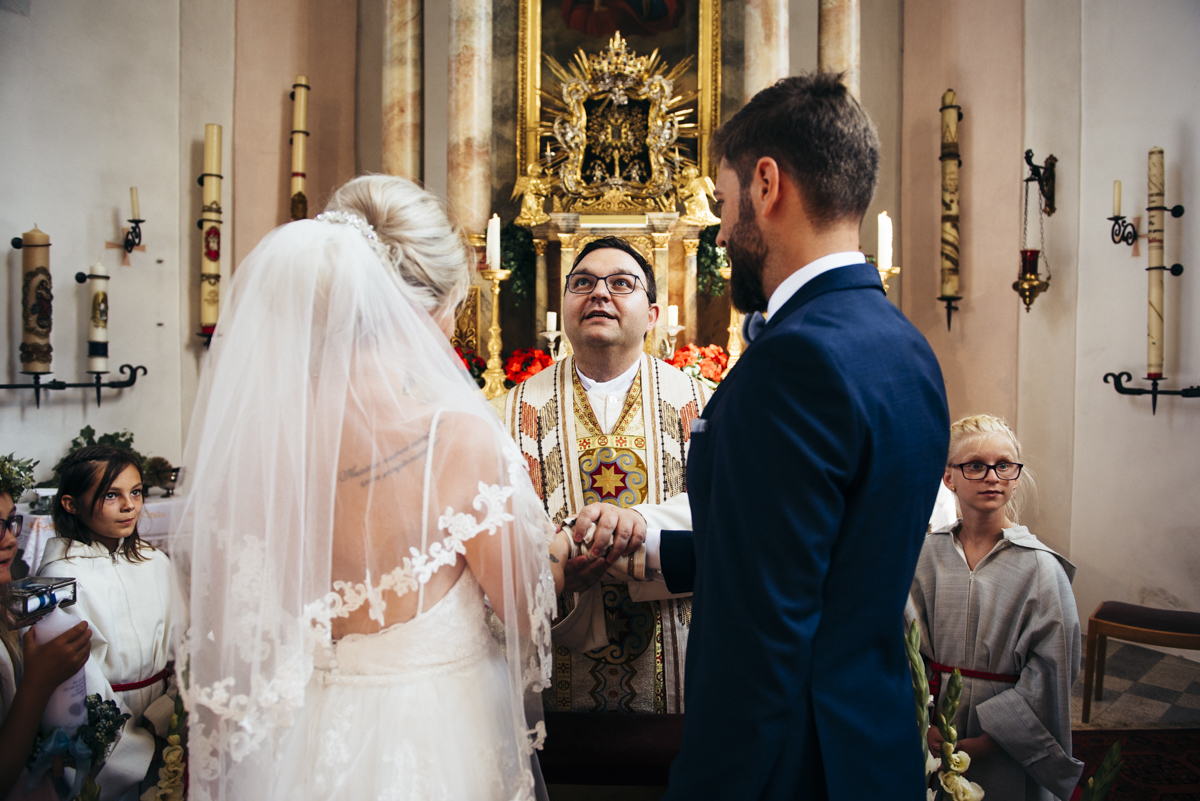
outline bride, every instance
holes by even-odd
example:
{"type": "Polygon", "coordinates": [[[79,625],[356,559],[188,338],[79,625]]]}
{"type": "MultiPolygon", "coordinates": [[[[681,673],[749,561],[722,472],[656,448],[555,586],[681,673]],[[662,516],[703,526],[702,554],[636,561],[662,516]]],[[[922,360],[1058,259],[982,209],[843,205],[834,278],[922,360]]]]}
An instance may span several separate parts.
{"type": "Polygon", "coordinates": [[[544,734],[539,693],[550,677],[550,620],[569,541],[549,527],[520,455],[446,340],[474,268],[465,243],[433,195],[402,178],[370,175],[344,185],[317,219],[294,222],[271,232],[239,266],[204,368],[185,455],[187,499],[170,548],[190,591],[191,626],[177,663],[188,711],[190,791],[192,799],[528,799],[543,793],[534,753],[544,734]]]}

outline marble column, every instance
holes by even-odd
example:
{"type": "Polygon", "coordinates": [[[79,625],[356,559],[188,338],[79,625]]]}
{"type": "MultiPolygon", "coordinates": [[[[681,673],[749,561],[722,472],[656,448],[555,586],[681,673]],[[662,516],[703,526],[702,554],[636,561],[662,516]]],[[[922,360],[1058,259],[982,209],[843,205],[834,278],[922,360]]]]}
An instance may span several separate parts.
{"type": "MultiPolygon", "coordinates": [[[[561,300],[565,295],[566,278],[576,257],[576,235],[572,233],[559,233],[558,237],[561,243],[560,258],[560,279],[559,296],[561,300]]],[[[571,345],[564,335],[565,345],[563,351],[564,356],[572,353],[571,345]]],[[[560,314],[560,326],[565,333],[565,315],[560,314]]]]}
{"type": "Polygon", "coordinates": [[[422,176],[423,151],[422,146],[423,120],[423,0],[386,0],[386,30],[383,71],[383,123],[382,168],[384,173],[420,180],[422,176]]]}
{"type": "Polygon", "coordinates": [[[492,0],[450,0],[449,84],[448,95],[449,119],[448,132],[447,199],[451,212],[468,233],[483,233],[491,211],[490,146],[492,127],[492,0]]]}
{"type": "Polygon", "coordinates": [[[860,98],[861,52],[860,48],[861,34],[861,16],[859,0],[820,0],[819,23],[818,70],[825,72],[845,72],[844,82],[855,98],[860,98]]]}
{"type": "MultiPolygon", "coordinates": [[[[788,0],[747,0],[744,19],[744,88],[747,101],[758,92],[780,79],[789,75],[788,0]]],[[[823,6],[829,0],[821,0],[823,6]]]]}
{"type": "Polygon", "coordinates": [[[683,308],[683,317],[685,328],[683,341],[677,343],[677,347],[698,341],[699,327],[697,302],[698,290],[698,253],[699,239],[685,239],[683,241],[685,253],[685,274],[683,308]]]}
{"type": "Polygon", "coordinates": [[[656,302],[660,310],[653,337],[653,355],[659,355],[660,344],[668,339],[667,325],[668,319],[668,308],[671,302],[669,291],[669,242],[671,237],[671,233],[651,233],[654,244],[653,250],[656,292],[656,302]]]}

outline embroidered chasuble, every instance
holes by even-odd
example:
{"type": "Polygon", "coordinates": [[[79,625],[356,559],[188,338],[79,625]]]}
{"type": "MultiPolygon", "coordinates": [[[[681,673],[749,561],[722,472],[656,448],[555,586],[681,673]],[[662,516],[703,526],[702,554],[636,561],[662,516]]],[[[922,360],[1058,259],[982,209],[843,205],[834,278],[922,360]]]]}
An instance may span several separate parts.
{"type": "MultiPolygon", "coordinates": [[[[709,396],[705,386],[660,359],[645,355],[612,430],[606,433],[597,420],[570,356],[521,383],[503,397],[503,420],[525,456],[535,489],[556,526],[591,502],[611,503],[623,508],[662,503],[684,492],[691,421],[699,416],[709,396]]],[[[559,621],[585,616],[595,621],[588,651],[570,647],[559,640],[566,623],[555,626],[553,684],[543,695],[548,711],[683,713],[683,672],[691,608],[691,597],[671,595],[660,580],[627,585],[608,576],[584,593],[559,595],[559,621]]]]}

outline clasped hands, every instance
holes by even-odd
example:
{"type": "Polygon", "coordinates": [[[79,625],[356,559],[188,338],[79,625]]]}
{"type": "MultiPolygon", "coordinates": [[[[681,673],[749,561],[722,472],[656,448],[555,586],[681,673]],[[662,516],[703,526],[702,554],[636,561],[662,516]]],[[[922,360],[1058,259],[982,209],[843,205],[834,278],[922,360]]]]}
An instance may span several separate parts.
{"type": "Polygon", "coordinates": [[[591,550],[568,559],[564,564],[565,592],[582,592],[598,582],[609,569],[623,557],[632,556],[645,541],[647,525],[645,519],[635,511],[603,503],[593,503],[584,507],[576,516],[573,528],[565,524],[560,530],[570,535],[575,545],[571,552],[576,552],[591,532],[591,550]]]}

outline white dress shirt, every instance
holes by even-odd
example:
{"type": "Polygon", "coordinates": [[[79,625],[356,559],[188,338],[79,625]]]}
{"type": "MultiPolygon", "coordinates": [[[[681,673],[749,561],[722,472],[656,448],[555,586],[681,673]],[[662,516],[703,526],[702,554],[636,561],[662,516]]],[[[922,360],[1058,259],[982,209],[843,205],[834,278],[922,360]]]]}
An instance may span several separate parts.
{"type": "Polygon", "coordinates": [[[782,281],[772,294],[768,302],[768,306],[764,315],[768,320],[777,311],[804,285],[821,274],[837,268],[866,262],[865,255],[859,251],[832,253],[817,259],[794,272],[782,281]]]}

